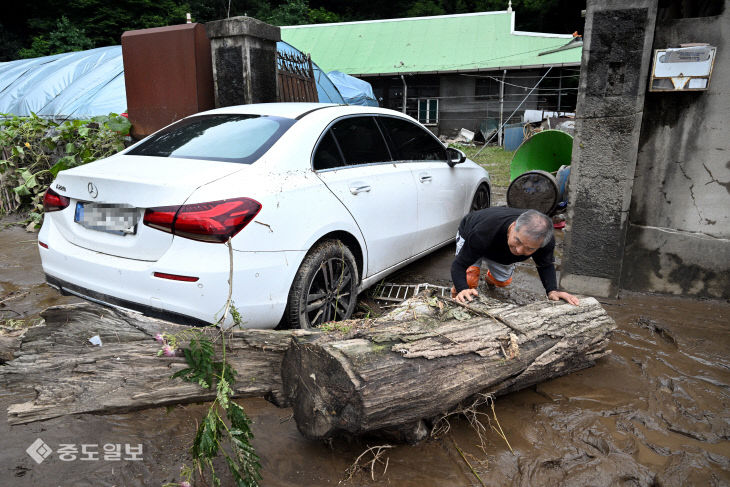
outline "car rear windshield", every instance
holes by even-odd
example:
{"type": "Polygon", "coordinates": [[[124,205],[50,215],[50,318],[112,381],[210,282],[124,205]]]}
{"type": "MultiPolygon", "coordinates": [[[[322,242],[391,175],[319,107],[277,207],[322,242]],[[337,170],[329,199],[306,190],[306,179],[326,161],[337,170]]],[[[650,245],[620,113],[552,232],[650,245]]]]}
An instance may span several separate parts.
{"type": "Polygon", "coordinates": [[[212,160],[250,164],[259,159],[297,120],[271,116],[232,114],[218,114],[214,115],[204,115],[184,119],[147,138],[126,154],[137,155],[212,160]]]}

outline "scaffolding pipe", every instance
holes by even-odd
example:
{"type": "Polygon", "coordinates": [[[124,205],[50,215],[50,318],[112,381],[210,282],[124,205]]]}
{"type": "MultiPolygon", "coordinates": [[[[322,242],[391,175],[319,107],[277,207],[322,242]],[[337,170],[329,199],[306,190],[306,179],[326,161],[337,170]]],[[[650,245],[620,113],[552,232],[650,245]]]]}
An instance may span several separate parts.
{"type": "Polygon", "coordinates": [[[561,71],[561,75],[559,79],[558,95],[557,108],[558,116],[560,116],[561,106],[562,85],[562,69],[561,71]]]}
{"type": "Polygon", "coordinates": [[[406,111],[407,99],[407,85],[405,81],[404,75],[400,75],[403,85],[403,93],[402,102],[403,106],[402,107],[402,111],[405,115],[406,111]]]}
{"type": "Polygon", "coordinates": [[[504,89],[506,73],[507,70],[503,70],[502,81],[500,85],[500,118],[499,125],[500,123],[500,128],[498,132],[498,146],[503,146],[503,130],[502,126],[503,122],[504,95],[504,89]]]}

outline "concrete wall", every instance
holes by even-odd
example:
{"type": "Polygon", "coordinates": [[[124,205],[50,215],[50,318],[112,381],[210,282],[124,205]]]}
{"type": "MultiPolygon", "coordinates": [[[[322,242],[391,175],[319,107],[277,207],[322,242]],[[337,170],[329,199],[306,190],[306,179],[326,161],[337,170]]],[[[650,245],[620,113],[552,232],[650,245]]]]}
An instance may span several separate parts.
{"type": "Polygon", "coordinates": [[[657,8],[657,0],[588,0],[576,121],[576,136],[574,140],[570,186],[569,227],[566,233],[561,286],[572,291],[601,296],[617,295],[618,291],[638,147],[657,8]]]}
{"type": "Polygon", "coordinates": [[[705,42],[718,48],[709,90],[705,92],[679,93],[648,93],[645,100],[643,121],[638,153],[621,282],[622,288],[711,297],[730,298],[730,53],[726,39],[730,18],[730,9],[726,8],[721,15],[711,17],[685,18],[656,23],[653,49],[677,46],[682,43],[705,42]]]}
{"type": "Polygon", "coordinates": [[[730,299],[730,53],[724,37],[730,24],[730,10],[719,3],[698,2],[702,8],[689,10],[687,2],[647,0],[588,0],[588,4],[570,187],[569,229],[566,234],[561,287],[577,292],[606,296],[617,295],[619,288],[730,299]],[[709,91],[688,93],[647,93],[653,49],[671,47],[690,42],[706,42],[719,47],[709,91]],[[670,18],[677,15],[708,15],[712,17],[670,18]]]}

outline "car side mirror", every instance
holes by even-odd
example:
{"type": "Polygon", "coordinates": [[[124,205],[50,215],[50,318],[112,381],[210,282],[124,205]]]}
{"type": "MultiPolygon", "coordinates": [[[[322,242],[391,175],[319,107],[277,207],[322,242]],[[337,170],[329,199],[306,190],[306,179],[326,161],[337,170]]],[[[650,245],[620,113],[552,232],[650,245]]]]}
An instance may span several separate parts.
{"type": "Polygon", "coordinates": [[[452,148],[446,148],[447,156],[447,162],[450,167],[454,167],[456,164],[463,163],[466,159],[465,153],[458,149],[452,148]]]}

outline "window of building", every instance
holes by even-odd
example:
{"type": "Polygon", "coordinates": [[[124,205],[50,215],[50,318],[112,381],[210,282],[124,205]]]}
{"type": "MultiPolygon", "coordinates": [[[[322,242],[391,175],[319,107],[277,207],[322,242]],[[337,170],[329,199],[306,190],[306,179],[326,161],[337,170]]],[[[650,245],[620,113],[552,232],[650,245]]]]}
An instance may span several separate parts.
{"type": "Polygon", "coordinates": [[[438,124],[438,99],[418,99],[418,119],[420,123],[427,124],[438,124]]]}

